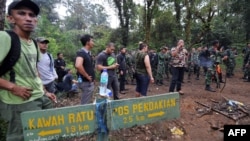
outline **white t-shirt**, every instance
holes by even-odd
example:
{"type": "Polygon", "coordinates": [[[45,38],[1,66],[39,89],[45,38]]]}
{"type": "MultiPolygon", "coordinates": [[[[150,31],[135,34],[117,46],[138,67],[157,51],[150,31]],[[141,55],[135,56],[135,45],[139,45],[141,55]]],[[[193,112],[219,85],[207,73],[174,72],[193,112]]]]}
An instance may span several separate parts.
{"type": "Polygon", "coordinates": [[[48,53],[41,53],[41,58],[40,58],[38,63],[37,66],[39,74],[43,84],[44,85],[51,83],[53,81],[58,78],[58,76],[55,70],[54,65],[54,61],[52,55],[51,56],[51,60],[48,53]]]}

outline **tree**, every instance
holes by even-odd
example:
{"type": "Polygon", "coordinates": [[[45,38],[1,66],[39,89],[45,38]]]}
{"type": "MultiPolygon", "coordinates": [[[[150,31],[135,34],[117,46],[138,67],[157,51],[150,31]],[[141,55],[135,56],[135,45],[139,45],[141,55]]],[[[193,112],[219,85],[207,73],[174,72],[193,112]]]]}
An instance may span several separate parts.
{"type": "Polygon", "coordinates": [[[144,20],[143,24],[144,22],[145,39],[144,39],[146,43],[149,43],[150,39],[150,35],[151,31],[152,20],[154,16],[155,13],[158,9],[159,0],[144,0],[144,20]]]}
{"type": "Polygon", "coordinates": [[[120,23],[120,31],[119,29],[121,36],[122,40],[121,44],[127,46],[129,37],[129,28],[131,21],[131,20],[135,15],[135,5],[133,1],[134,0],[113,0],[114,3],[116,8],[118,11],[118,15],[120,23]]]}
{"type": "Polygon", "coordinates": [[[0,0],[0,30],[4,30],[5,20],[5,15],[6,11],[5,13],[6,5],[6,0],[0,0]]]}
{"type": "Polygon", "coordinates": [[[59,20],[59,16],[57,12],[56,13],[55,9],[58,3],[59,5],[61,1],[62,0],[32,0],[36,3],[37,3],[40,8],[40,15],[46,15],[46,16],[50,22],[55,23],[57,23],[59,20]]]}
{"type": "Polygon", "coordinates": [[[64,22],[66,30],[72,30],[74,29],[86,31],[92,26],[104,25],[108,25],[107,19],[107,15],[104,10],[104,7],[101,5],[97,4],[93,4],[88,1],[71,0],[67,0],[64,4],[67,8],[67,15],[64,20],[64,22]]]}

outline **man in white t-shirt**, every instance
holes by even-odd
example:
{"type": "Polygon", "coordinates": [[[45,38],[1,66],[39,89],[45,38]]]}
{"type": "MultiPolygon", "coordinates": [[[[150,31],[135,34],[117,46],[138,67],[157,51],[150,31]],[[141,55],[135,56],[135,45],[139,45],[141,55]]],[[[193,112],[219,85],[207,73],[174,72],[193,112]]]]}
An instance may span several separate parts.
{"type": "Polygon", "coordinates": [[[37,40],[38,45],[40,50],[41,56],[41,57],[37,65],[39,74],[43,84],[46,90],[51,93],[55,93],[56,92],[55,81],[58,77],[58,76],[55,70],[54,65],[54,61],[53,56],[49,53],[47,52],[49,41],[49,40],[43,37],[38,37],[37,40]]]}

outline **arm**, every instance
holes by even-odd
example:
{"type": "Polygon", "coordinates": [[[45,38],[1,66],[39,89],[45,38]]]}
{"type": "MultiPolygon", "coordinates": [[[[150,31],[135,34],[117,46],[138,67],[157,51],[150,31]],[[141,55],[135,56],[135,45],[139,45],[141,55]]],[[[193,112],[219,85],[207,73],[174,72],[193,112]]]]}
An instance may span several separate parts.
{"type": "Polygon", "coordinates": [[[96,65],[97,64],[96,66],[97,70],[102,71],[104,69],[116,69],[119,65],[120,64],[116,63],[110,66],[105,66],[104,67],[103,62],[105,59],[103,56],[99,55],[98,54],[97,59],[96,65]]]}
{"type": "Polygon", "coordinates": [[[27,88],[25,87],[19,86],[13,83],[8,81],[1,78],[0,79],[0,89],[3,89],[9,91],[14,95],[18,96],[24,99],[25,101],[25,99],[29,99],[31,96],[31,94],[33,90],[31,88],[27,88]]]}
{"type": "Polygon", "coordinates": [[[85,69],[82,65],[84,61],[85,60],[81,57],[77,57],[76,60],[75,64],[75,68],[76,68],[78,72],[91,82],[92,80],[92,76],[88,75],[88,74],[85,70],[85,69]]]}
{"type": "Polygon", "coordinates": [[[150,64],[150,60],[148,55],[146,55],[144,59],[144,61],[148,75],[150,76],[150,79],[153,84],[154,80],[154,79],[152,75],[152,72],[150,64]]]}

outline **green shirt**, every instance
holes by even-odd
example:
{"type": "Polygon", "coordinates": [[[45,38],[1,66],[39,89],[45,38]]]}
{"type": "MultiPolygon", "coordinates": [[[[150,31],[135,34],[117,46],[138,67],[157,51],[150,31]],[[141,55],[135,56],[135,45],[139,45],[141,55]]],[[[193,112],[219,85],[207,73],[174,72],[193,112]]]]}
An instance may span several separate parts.
{"type": "Polygon", "coordinates": [[[136,64],[135,63],[136,67],[135,70],[137,74],[142,74],[146,75],[147,73],[146,67],[144,61],[144,59],[147,54],[148,53],[141,52],[137,52],[135,56],[136,56],[136,62],[135,60],[136,64]]]}
{"type": "MultiPolygon", "coordinates": [[[[34,42],[27,43],[27,42],[20,39],[21,45],[21,53],[20,57],[14,67],[13,67],[15,74],[16,85],[25,87],[33,89],[32,94],[32,95],[28,100],[24,100],[20,97],[13,94],[9,91],[1,89],[0,90],[0,100],[5,103],[8,104],[20,104],[35,100],[43,96],[44,94],[42,82],[40,78],[38,76],[37,67],[36,69],[37,57],[37,50],[35,46],[34,42]]],[[[1,64],[8,53],[10,49],[11,43],[11,39],[9,35],[5,32],[4,31],[0,31],[0,51],[1,49],[0,56],[0,64],[1,64]]],[[[10,80],[9,71],[0,78],[7,80],[10,80]]]]}

